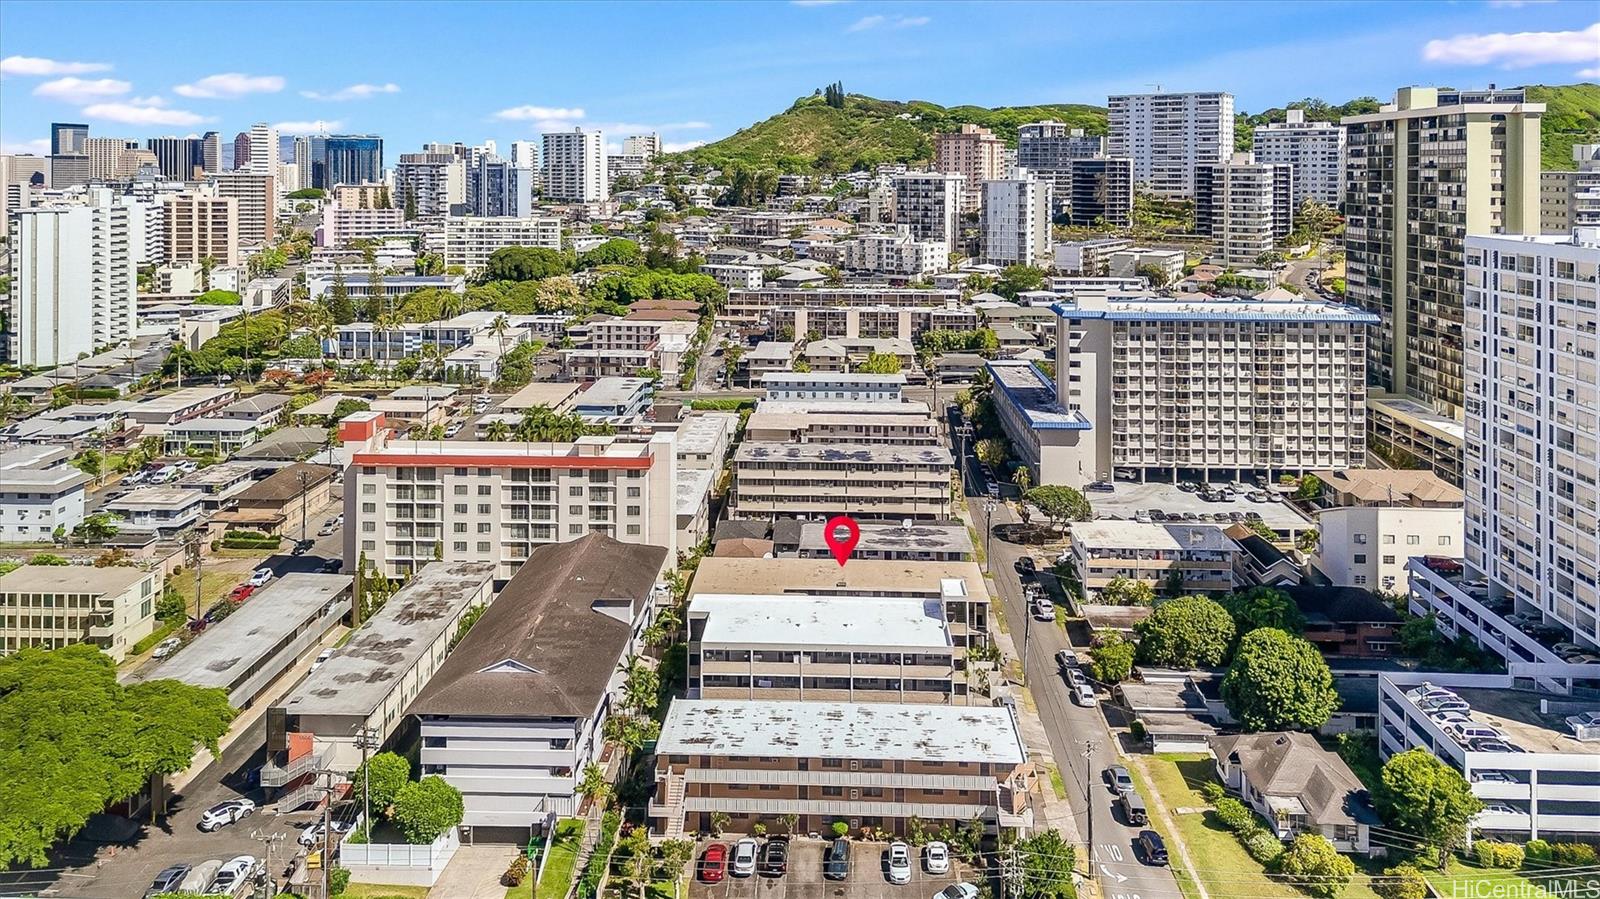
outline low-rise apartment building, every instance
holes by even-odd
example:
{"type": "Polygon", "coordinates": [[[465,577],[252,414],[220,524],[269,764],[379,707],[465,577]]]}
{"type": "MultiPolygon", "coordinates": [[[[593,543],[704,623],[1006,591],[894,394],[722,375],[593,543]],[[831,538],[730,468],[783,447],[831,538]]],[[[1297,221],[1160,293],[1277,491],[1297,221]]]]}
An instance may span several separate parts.
{"type": "Polygon", "coordinates": [[[646,810],[652,830],[671,839],[689,830],[710,831],[712,816],[728,818],[723,828],[748,833],[755,824],[795,815],[795,832],[826,832],[836,820],[855,832],[867,827],[902,833],[911,817],[926,825],[958,827],[976,818],[992,833],[1001,828],[1031,828],[1034,817],[1028,794],[1036,777],[1013,713],[1005,707],[986,707],[752,700],[686,699],[672,703],[656,748],[656,791],[646,810]]]}
{"type": "MultiPolygon", "coordinates": [[[[946,522],[931,521],[907,524],[903,522],[859,522],[859,539],[850,554],[849,559],[956,562],[974,558],[972,538],[965,524],[959,521],[946,522]]],[[[833,559],[832,549],[825,540],[826,523],[818,521],[782,520],[773,523],[773,556],[783,558],[833,559]]]]}
{"type": "Polygon", "coordinates": [[[834,338],[855,339],[896,338],[908,341],[929,330],[974,330],[978,325],[978,317],[975,309],[959,306],[933,307],[878,307],[788,307],[775,310],[771,313],[772,327],[777,334],[809,339],[834,338]]]}
{"type": "Polygon", "coordinates": [[[1074,524],[1072,556],[1080,581],[1088,595],[1095,596],[1114,579],[1122,578],[1181,595],[1230,592],[1234,587],[1233,568],[1238,546],[1218,525],[1180,525],[1103,520],[1074,524]]]}
{"type": "Polygon", "coordinates": [[[1363,505],[1322,509],[1317,515],[1318,542],[1313,563],[1335,584],[1388,591],[1405,590],[1407,582],[1406,566],[1413,556],[1457,556],[1461,552],[1465,514],[1461,506],[1427,508],[1381,505],[1363,505]]]}
{"type": "Polygon", "coordinates": [[[809,402],[826,401],[867,401],[896,404],[902,402],[906,379],[903,374],[829,373],[784,371],[767,374],[762,381],[767,400],[809,402]]]}
{"type": "Polygon", "coordinates": [[[83,521],[85,488],[93,480],[68,462],[75,455],[69,447],[44,445],[31,445],[0,453],[0,542],[44,542],[50,540],[58,527],[68,533],[83,521]]]}
{"type": "Polygon", "coordinates": [[[1131,239],[1108,237],[1058,243],[1054,245],[1055,268],[1063,273],[1096,276],[1109,275],[1109,262],[1111,254],[1133,247],[1131,239]]]}
{"type": "Polygon", "coordinates": [[[123,534],[170,538],[201,522],[205,509],[205,494],[197,490],[168,487],[141,487],[120,495],[104,505],[103,510],[121,519],[117,524],[123,534]]]}
{"type": "Polygon", "coordinates": [[[752,290],[730,290],[724,313],[729,318],[754,321],[779,309],[846,307],[890,307],[921,308],[955,306],[962,301],[961,290],[944,290],[878,287],[831,287],[809,288],[766,287],[752,290]]]}
{"type": "Polygon", "coordinates": [[[422,774],[440,776],[462,792],[466,811],[462,824],[473,828],[477,839],[523,843],[553,815],[568,816],[577,812],[579,780],[604,749],[603,727],[624,679],[622,661],[642,648],[641,630],[649,624],[657,578],[669,555],[664,547],[622,543],[600,534],[591,534],[569,543],[539,547],[494,600],[405,711],[420,721],[422,774]]]}
{"type": "Polygon", "coordinates": [[[444,224],[444,265],[460,266],[470,275],[482,271],[495,251],[507,247],[539,247],[561,250],[561,220],[555,217],[470,216],[446,216],[444,224]]]}
{"type": "Polygon", "coordinates": [[[739,363],[744,371],[746,383],[752,386],[762,384],[764,376],[770,373],[793,371],[797,343],[793,341],[760,341],[757,345],[746,352],[740,358],[739,363]]]}
{"type": "Polygon", "coordinates": [[[688,698],[965,704],[968,697],[963,652],[954,645],[939,602],[924,599],[845,596],[697,594],[689,604],[688,698]]]}
{"type": "Polygon", "coordinates": [[[374,438],[382,420],[347,420],[342,430],[353,453],[345,479],[345,557],[354,559],[363,554],[376,570],[392,577],[417,570],[433,560],[493,562],[499,578],[509,578],[538,545],[574,540],[593,531],[627,542],[664,546],[676,552],[674,509],[676,466],[672,435],[658,435],[647,442],[624,442],[612,437],[584,437],[572,443],[439,442],[383,441],[374,438]]]}
{"type": "Polygon", "coordinates": [[[940,443],[937,421],[925,414],[908,413],[902,414],[774,412],[763,408],[768,404],[760,404],[746,422],[745,437],[746,442],[815,444],[868,443],[883,446],[931,446],[940,443]]]}
{"type": "Polygon", "coordinates": [[[729,515],[736,518],[823,517],[845,513],[860,518],[929,520],[948,518],[951,512],[950,477],[953,458],[943,446],[889,447],[871,443],[837,444],[744,442],[734,453],[734,482],[729,498],[729,515]]]}
{"type": "Polygon", "coordinates": [[[138,402],[126,409],[124,415],[128,424],[141,426],[143,435],[161,435],[172,425],[218,412],[238,397],[237,389],[229,387],[188,387],[138,402]]]}
{"type": "Polygon", "coordinates": [[[191,450],[223,456],[228,456],[256,442],[263,427],[253,421],[216,417],[191,419],[168,426],[162,435],[164,452],[170,455],[182,455],[191,450]]]}
{"type": "Polygon", "coordinates": [[[590,326],[588,343],[580,348],[563,350],[561,354],[563,367],[568,378],[583,380],[612,376],[632,376],[642,369],[656,369],[666,380],[675,380],[680,371],[680,360],[688,351],[699,327],[698,316],[692,312],[667,310],[646,310],[633,312],[624,317],[595,322],[590,326]]]}
{"type": "Polygon", "coordinates": [[[838,267],[845,270],[915,278],[941,271],[949,267],[949,246],[944,240],[917,240],[913,238],[908,227],[902,227],[892,232],[860,234],[838,243],[838,267]]]}
{"type": "Polygon", "coordinates": [[[8,655],[25,648],[54,649],[85,642],[99,647],[115,662],[121,662],[134,644],[155,630],[155,605],[162,593],[163,577],[160,567],[148,571],[133,567],[48,566],[26,565],[0,576],[0,655],[8,655]]]}

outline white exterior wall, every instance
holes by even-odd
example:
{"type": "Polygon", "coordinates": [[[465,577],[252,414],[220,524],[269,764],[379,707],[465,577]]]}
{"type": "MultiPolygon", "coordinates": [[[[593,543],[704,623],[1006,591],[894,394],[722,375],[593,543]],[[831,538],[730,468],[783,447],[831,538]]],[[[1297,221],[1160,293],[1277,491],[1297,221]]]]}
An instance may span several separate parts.
{"type": "Polygon", "coordinates": [[[246,171],[251,174],[268,176],[275,178],[278,174],[280,161],[279,134],[277,129],[265,123],[257,123],[250,128],[250,157],[246,171]]]}
{"type": "Polygon", "coordinates": [[[553,217],[526,218],[504,217],[464,217],[450,216],[445,219],[445,241],[444,262],[446,266],[462,265],[469,274],[482,270],[495,250],[512,246],[541,247],[559,250],[561,246],[561,219],[553,217]]]}
{"type": "Polygon", "coordinates": [[[524,827],[543,822],[550,812],[564,817],[574,813],[577,806],[576,787],[585,766],[596,758],[599,741],[596,737],[599,710],[595,717],[577,720],[421,718],[421,763],[424,775],[437,772],[463,793],[465,808],[464,826],[524,827]]]}
{"type": "Polygon", "coordinates": [[[1463,512],[1461,508],[1424,508],[1405,506],[1365,506],[1328,509],[1317,515],[1319,538],[1316,563],[1334,585],[1361,587],[1376,591],[1404,592],[1407,588],[1406,564],[1411,557],[1424,555],[1453,556],[1459,553],[1462,540],[1463,512]]]}
{"type": "Polygon", "coordinates": [[[1345,129],[1335,122],[1305,122],[1303,110],[1292,109],[1287,111],[1287,122],[1258,126],[1254,132],[1254,156],[1257,162],[1289,164],[1293,167],[1293,196],[1296,211],[1308,198],[1336,210],[1342,200],[1344,181],[1345,129]]]}
{"type": "Polygon", "coordinates": [[[1186,197],[1194,195],[1194,165],[1224,160],[1231,154],[1234,143],[1234,120],[1233,95],[1225,93],[1207,92],[1109,96],[1109,135],[1107,156],[1132,158],[1135,182],[1147,186],[1152,192],[1169,197],[1186,197]]]}
{"type": "Polygon", "coordinates": [[[981,220],[985,263],[1002,266],[1020,264],[1048,267],[1051,254],[1051,215],[1053,188],[1049,182],[1032,179],[1024,173],[1019,178],[984,182],[981,220]]]}
{"type": "Polygon", "coordinates": [[[544,166],[543,189],[546,198],[572,202],[599,202],[608,199],[607,172],[603,136],[600,132],[584,132],[581,128],[570,131],[543,134],[544,166]]]}
{"type": "Polygon", "coordinates": [[[16,211],[9,229],[13,274],[9,300],[10,359],[16,364],[47,367],[68,363],[85,354],[130,340],[135,332],[136,267],[131,250],[128,208],[112,200],[109,190],[92,191],[90,206],[45,207],[16,211]]]}

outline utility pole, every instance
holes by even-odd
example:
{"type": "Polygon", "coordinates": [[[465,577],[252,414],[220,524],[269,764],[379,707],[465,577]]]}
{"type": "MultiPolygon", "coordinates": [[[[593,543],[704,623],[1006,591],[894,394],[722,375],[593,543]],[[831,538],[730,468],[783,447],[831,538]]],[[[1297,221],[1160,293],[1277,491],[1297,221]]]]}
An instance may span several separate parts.
{"type": "Polygon", "coordinates": [[[367,726],[357,725],[356,746],[362,750],[363,792],[363,811],[362,826],[370,835],[370,771],[368,767],[369,751],[378,748],[380,743],[376,729],[367,726]]]}
{"type": "Polygon", "coordinates": [[[200,622],[203,613],[202,606],[202,577],[203,539],[199,531],[191,531],[189,539],[190,543],[190,551],[193,557],[195,569],[195,621],[200,622]]]}
{"type": "Polygon", "coordinates": [[[992,500],[986,500],[983,506],[985,517],[985,564],[988,571],[992,574],[992,516],[998,505],[992,500]]]}
{"type": "Polygon", "coordinates": [[[264,843],[264,866],[261,872],[261,876],[258,880],[258,887],[265,887],[264,891],[257,894],[267,899],[276,894],[276,879],[273,874],[273,846],[284,839],[285,835],[281,833],[275,834],[254,830],[251,834],[252,839],[259,840],[264,843]]]}
{"type": "Polygon", "coordinates": [[[324,899],[330,896],[330,876],[332,860],[332,830],[330,818],[333,789],[333,771],[320,772],[327,778],[327,784],[323,788],[324,793],[322,822],[323,832],[323,846],[320,861],[324,899]]]}
{"type": "Polygon", "coordinates": [[[1095,876],[1094,855],[1095,851],[1094,832],[1093,798],[1093,783],[1091,769],[1093,754],[1098,745],[1097,741],[1085,739],[1082,752],[1085,765],[1085,777],[1084,784],[1086,804],[1088,847],[1088,876],[1092,880],[1095,876]]]}
{"type": "Polygon", "coordinates": [[[1024,642],[1021,655],[1021,663],[1019,677],[1019,685],[1026,686],[1026,666],[1028,658],[1031,635],[1031,625],[1033,618],[1032,610],[1027,607],[1027,597],[1024,593],[1025,610],[1024,627],[1024,642]]]}
{"type": "Polygon", "coordinates": [[[307,491],[307,487],[310,475],[303,467],[299,473],[299,480],[301,488],[300,499],[302,507],[301,512],[301,536],[300,541],[302,545],[306,542],[306,532],[307,506],[308,502],[307,491]]]}

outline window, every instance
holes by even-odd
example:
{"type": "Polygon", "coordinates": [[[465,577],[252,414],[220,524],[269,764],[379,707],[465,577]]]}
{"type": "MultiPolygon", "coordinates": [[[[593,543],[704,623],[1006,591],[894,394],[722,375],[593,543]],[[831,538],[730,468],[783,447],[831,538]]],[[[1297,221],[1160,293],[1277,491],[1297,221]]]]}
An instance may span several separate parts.
{"type": "Polygon", "coordinates": [[[1395,564],[1396,560],[1396,556],[1392,555],[1384,555],[1382,558],[1382,564],[1389,565],[1395,564]]]}
{"type": "Polygon", "coordinates": [[[1445,535],[1438,536],[1438,545],[1443,546],[1449,546],[1452,542],[1451,536],[1445,535]]]}
{"type": "Polygon", "coordinates": [[[454,486],[454,495],[459,496],[464,496],[468,495],[468,487],[464,484],[458,484],[454,486]]]}
{"type": "Polygon", "coordinates": [[[453,505],[453,510],[454,514],[463,515],[467,514],[468,505],[464,503],[458,503],[453,505]]]}
{"type": "Polygon", "coordinates": [[[1361,565],[1366,563],[1367,559],[1366,554],[1353,554],[1352,560],[1353,564],[1361,565]]]}
{"type": "Polygon", "coordinates": [[[1364,586],[1368,580],[1365,575],[1354,575],[1353,580],[1355,586],[1364,586]]]}
{"type": "Polygon", "coordinates": [[[362,503],[362,512],[365,514],[370,514],[375,513],[376,508],[374,503],[362,503]]]}
{"type": "Polygon", "coordinates": [[[484,496],[488,496],[492,495],[492,487],[489,485],[479,485],[477,491],[477,495],[481,497],[484,496]]]}
{"type": "Polygon", "coordinates": [[[362,549],[365,551],[371,551],[375,550],[375,542],[372,540],[362,540],[362,549]]]}
{"type": "Polygon", "coordinates": [[[629,486],[627,489],[627,498],[639,498],[642,493],[641,488],[637,486],[629,486]]]}
{"type": "Polygon", "coordinates": [[[487,515],[491,514],[491,504],[478,504],[477,509],[479,515],[487,515]]]}
{"type": "Polygon", "coordinates": [[[642,533],[640,525],[634,524],[627,525],[627,534],[630,536],[638,536],[642,533]]]}
{"type": "Polygon", "coordinates": [[[1382,542],[1387,545],[1393,545],[1396,541],[1395,535],[1391,534],[1385,534],[1382,538],[1382,542]]]}
{"type": "Polygon", "coordinates": [[[364,533],[375,533],[375,522],[369,520],[361,522],[361,531],[364,533]]]}
{"type": "Polygon", "coordinates": [[[638,517],[641,513],[641,507],[636,505],[631,505],[627,507],[626,515],[638,517]]]}
{"type": "Polygon", "coordinates": [[[582,486],[575,486],[577,485],[569,487],[569,496],[580,497],[584,495],[584,490],[582,486]]]}
{"type": "Polygon", "coordinates": [[[369,482],[362,485],[361,493],[368,496],[375,495],[376,491],[376,485],[369,482]]]}
{"type": "Polygon", "coordinates": [[[487,541],[479,541],[477,544],[477,553],[486,554],[491,551],[491,543],[487,541]]]}
{"type": "Polygon", "coordinates": [[[577,536],[583,534],[585,529],[582,524],[571,524],[568,531],[569,535],[577,536]]]}
{"type": "Polygon", "coordinates": [[[453,543],[453,552],[460,553],[465,553],[467,550],[467,543],[464,541],[457,541],[453,543]]]}
{"type": "Polygon", "coordinates": [[[477,533],[482,534],[487,534],[491,532],[492,527],[492,523],[488,522],[480,522],[477,527],[477,533]]]}
{"type": "Polygon", "coordinates": [[[1358,534],[1353,535],[1353,543],[1360,545],[1364,545],[1368,542],[1366,534],[1358,534]]]}
{"type": "Polygon", "coordinates": [[[467,532],[467,524],[463,522],[457,522],[452,524],[452,533],[463,534],[467,532]]]}
{"type": "Polygon", "coordinates": [[[1420,545],[1420,535],[1407,535],[1407,545],[1420,545]]]}

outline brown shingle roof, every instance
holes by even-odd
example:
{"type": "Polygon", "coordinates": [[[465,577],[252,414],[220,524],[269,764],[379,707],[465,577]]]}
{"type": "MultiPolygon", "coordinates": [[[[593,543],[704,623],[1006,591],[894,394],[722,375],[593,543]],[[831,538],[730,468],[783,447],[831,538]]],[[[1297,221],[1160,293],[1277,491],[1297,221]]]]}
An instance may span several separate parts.
{"type": "Polygon", "coordinates": [[[239,493],[236,499],[242,504],[279,503],[286,502],[299,496],[303,489],[307,490],[335,477],[335,469],[326,466],[303,463],[295,463],[284,468],[239,493]],[[304,487],[300,478],[303,471],[306,475],[304,487]]]}
{"type": "Polygon", "coordinates": [[[1264,733],[1214,737],[1209,741],[1216,757],[1225,761],[1231,753],[1237,755],[1239,767],[1250,784],[1265,796],[1296,797],[1305,808],[1308,820],[1316,824],[1353,824],[1367,821],[1367,811],[1355,796],[1366,788],[1337,754],[1324,750],[1311,735],[1295,732],[1268,732],[1264,733]]]}

